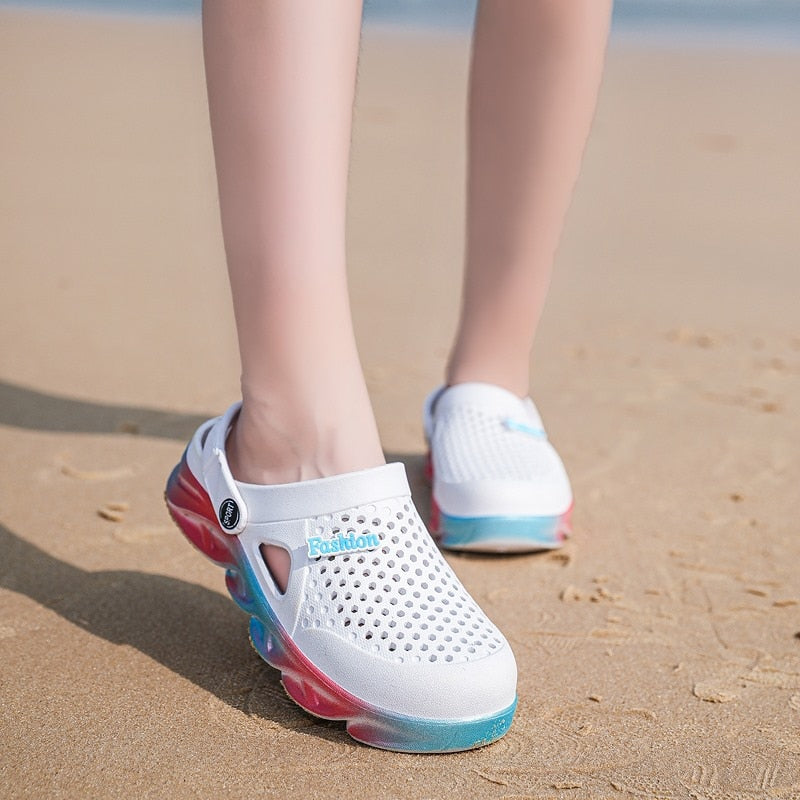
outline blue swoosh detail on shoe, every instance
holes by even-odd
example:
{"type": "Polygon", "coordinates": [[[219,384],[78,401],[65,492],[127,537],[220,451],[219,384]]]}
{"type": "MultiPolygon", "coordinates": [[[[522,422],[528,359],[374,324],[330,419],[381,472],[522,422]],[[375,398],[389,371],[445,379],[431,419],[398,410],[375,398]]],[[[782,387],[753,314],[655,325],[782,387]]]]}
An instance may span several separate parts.
{"type": "Polygon", "coordinates": [[[546,433],[543,428],[539,428],[511,419],[506,419],[502,422],[507,429],[522,432],[540,439],[546,439],[547,437],[546,433]]]}

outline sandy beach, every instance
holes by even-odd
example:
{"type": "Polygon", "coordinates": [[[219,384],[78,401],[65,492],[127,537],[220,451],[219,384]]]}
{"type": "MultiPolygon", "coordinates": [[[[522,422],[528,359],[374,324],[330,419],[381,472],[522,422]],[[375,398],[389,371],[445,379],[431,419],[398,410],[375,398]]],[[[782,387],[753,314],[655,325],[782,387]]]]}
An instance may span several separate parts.
{"type": "MultiPolygon", "coordinates": [[[[800,328],[797,323],[800,186],[800,52],[612,45],[600,104],[533,359],[533,394],[572,477],[576,498],[573,537],[562,552],[510,558],[448,557],[455,571],[511,642],[520,667],[519,708],[511,733],[492,747],[443,757],[385,753],[352,742],[339,723],[318,721],[295,706],[246,640],[247,620],[225,594],[222,572],[194,551],[171,523],[161,498],[166,477],[197,424],[238,396],[238,361],[224,265],[197,19],[99,17],[1,9],[0,293],[0,797],[469,798],[800,798],[800,328]]],[[[462,35],[365,30],[361,57],[352,166],[349,242],[353,305],[361,353],[388,458],[406,462],[421,512],[428,513],[420,407],[426,392],[439,381],[456,316],[463,235],[463,122],[469,41],[462,35]]]]}

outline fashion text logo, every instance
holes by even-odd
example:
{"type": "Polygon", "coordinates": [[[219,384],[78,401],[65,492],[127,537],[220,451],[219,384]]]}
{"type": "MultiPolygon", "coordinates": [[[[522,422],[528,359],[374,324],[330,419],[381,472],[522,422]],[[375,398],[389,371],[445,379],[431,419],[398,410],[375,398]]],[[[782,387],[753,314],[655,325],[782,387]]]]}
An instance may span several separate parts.
{"type": "Polygon", "coordinates": [[[319,556],[345,552],[371,550],[380,546],[380,539],[377,534],[372,533],[363,535],[350,534],[346,536],[341,534],[331,539],[315,536],[308,539],[308,556],[314,558],[319,556]]]}

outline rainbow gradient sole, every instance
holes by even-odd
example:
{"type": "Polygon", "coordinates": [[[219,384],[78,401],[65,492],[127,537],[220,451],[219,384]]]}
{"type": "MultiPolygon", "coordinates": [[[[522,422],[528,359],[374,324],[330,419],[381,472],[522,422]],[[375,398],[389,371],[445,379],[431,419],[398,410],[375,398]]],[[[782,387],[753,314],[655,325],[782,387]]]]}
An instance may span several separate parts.
{"type": "MultiPolygon", "coordinates": [[[[440,547],[445,549],[474,552],[501,553],[524,553],[561,547],[571,532],[572,504],[562,515],[546,516],[502,516],[462,517],[443,513],[432,496],[429,529],[440,547]]],[[[433,469],[430,453],[426,460],[425,475],[429,483],[433,485],[433,469]]]]}
{"type": "Polygon", "coordinates": [[[207,494],[188,468],[184,458],[174,469],[168,481],[165,496],[167,507],[173,519],[190,542],[215,563],[226,569],[226,586],[234,601],[250,616],[250,640],[257,653],[269,664],[280,671],[282,685],[289,696],[306,711],[324,719],[345,721],[348,734],[357,741],[382,749],[420,753],[438,753],[460,751],[485,746],[502,737],[512,724],[517,700],[501,712],[488,717],[450,721],[415,718],[385,711],[363,701],[330,680],[301,652],[275,616],[264,595],[236,537],[223,532],[216,523],[216,515],[207,494]]]}

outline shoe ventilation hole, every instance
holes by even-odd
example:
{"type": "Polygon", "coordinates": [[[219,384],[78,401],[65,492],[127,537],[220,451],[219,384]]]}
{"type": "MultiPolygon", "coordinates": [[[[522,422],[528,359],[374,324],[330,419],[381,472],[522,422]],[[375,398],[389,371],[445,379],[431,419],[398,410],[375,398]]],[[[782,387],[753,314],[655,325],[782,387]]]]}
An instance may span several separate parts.
{"type": "Polygon", "coordinates": [[[275,563],[287,562],[286,563],[288,573],[289,559],[289,554],[284,548],[270,544],[262,544],[259,549],[262,560],[276,587],[281,595],[285,594],[287,586],[287,580],[279,578],[273,569],[270,565],[270,559],[275,563]]]}
{"type": "Polygon", "coordinates": [[[378,533],[383,546],[373,551],[324,556],[311,564],[301,611],[301,625],[304,629],[323,628],[337,632],[367,652],[400,662],[460,663],[483,658],[502,645],[503,640],[496,628],[484,616],[454,574],[425,529],[415,509],[408,499],[399,498],[380,504],[320,518],[315,521],[319,535],[378,533]]]}
{"type": "Polygon", "coordinates": [[[442,411],[437,417],[434,435],[433,450],[436,455],[435,468],[437,476],[445,482],[459,482],[485,480],[544,480],[560,469],[554,452],[547,442],[507,428],[502,417],[471,407],[455,407],[442,411]]]}

